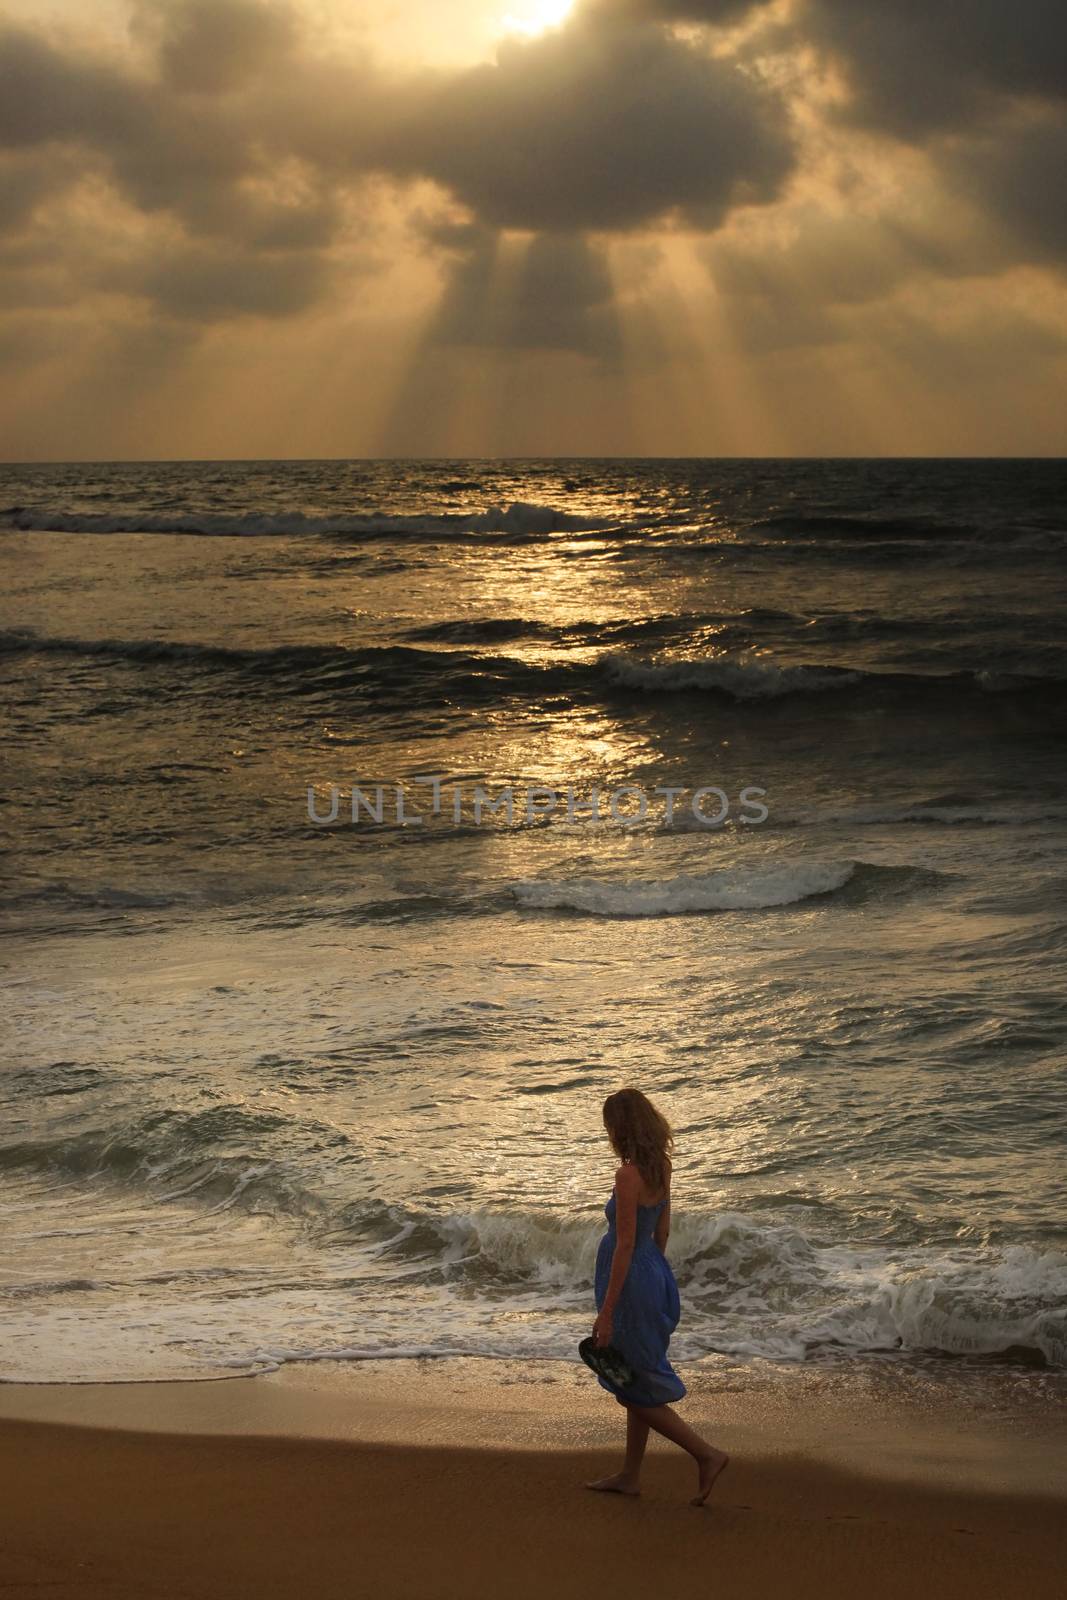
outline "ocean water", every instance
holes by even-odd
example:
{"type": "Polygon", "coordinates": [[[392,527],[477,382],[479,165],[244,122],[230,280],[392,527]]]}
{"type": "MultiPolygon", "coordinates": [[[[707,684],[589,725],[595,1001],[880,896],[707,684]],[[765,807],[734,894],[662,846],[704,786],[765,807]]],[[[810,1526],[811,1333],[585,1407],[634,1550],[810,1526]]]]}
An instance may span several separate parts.
{"type": "Polygon", "coordinates": [[[0,703],[4,758],[0,1097],[0,1379],[71,1380],[224,1376],[310,1360],[460,1354],[571,1361],[592,1320],[592,1268],[614,1165],[599,1122],[603,1095],[633,1081],[659,1101],[677,1130],[672,1257],[684,1308],[671,1357],[783,1363],[928,1363],[1054,1374],[1067,1367],[1067,997],[1063,957],[1067,902],[1067,465],[1061,462],[583,461],[80,464],[0,467],[0,703]]]}

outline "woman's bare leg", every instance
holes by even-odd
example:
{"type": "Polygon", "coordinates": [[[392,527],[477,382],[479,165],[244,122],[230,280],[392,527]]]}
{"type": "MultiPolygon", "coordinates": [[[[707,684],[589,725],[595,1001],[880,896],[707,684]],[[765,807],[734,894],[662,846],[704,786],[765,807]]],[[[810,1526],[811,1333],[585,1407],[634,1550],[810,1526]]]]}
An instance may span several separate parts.
{"type": "Polygon", "coordinates": [[[586,1483],[587,1488],[632,1495],[639,1494],[639,1476],[649,1432],[649,1425],[637,1412],[635,1408],[627,1406],[627,1436],[625,1461],[623,1469],[620,1473],[586,1483]]]}
{"type": "Polygon", "coordinates": [[[636,1478],[640,1471],[644,1456],[650,1429],[648,1425],[631,1407],[627,1407],[627,1436],[626,1469],[636,1478]]]}
{"type": "Polygon", "coordinates": [[[651,1428],[678,1445],[692,1455],[697,1460],[699,1477],[698,1493],[690,1503],[697,1505],[704,1503],[717,1477],[730,1461],[728,1454],[714,1447],[686,1423],[665,1403],[654,1407],[633,1407],[628,1409],[644,1422],[646,1429],[651,1428]]]}

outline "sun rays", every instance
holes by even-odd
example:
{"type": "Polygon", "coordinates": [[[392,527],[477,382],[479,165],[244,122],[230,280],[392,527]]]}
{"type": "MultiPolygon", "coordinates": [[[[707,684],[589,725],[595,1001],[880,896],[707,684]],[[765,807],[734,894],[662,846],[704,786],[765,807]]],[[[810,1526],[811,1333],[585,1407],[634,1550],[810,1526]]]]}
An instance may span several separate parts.
{"type": "Polygon", "coordinates": [[[524,0],[519,0],[518,4],[502,18],[501,25],[502,31],[530,37],[535,37],[561,25],[568,20],[574,8],[575,0],[524,0]]]}

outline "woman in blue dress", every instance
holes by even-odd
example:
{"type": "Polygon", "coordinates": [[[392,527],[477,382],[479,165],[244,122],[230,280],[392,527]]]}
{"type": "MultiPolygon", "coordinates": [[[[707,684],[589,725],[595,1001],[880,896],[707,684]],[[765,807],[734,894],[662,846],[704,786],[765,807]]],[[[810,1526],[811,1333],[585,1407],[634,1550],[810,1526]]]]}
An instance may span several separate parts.
{"type": "Polygon", "coordinates": [[[698,1465],[698,1492],[691,1504],[701,1505],[730,1458],[689,1427],[671,1408],[687,1391],[668,1359],[667,1348],[680,1314],[678,1287],[665,1253],[669,1230],[672,1133],[668,1122],[640,1090],[628,1086],[609,1096],[603,1106],[604,1127],[620,1163],[605,1211],[610,1227],[599,1243],[595,1271],[595,1292],[598,1314],[592,1330],[596,1345],[614,1347],[633,1370],[632,1382],[621,1388],[599,1375],[598,1380],[627,1410],[626,1458],[621,1472],[589,1482],[589,1488],[629,1495],[638,1495],[640,1471],[651,1428],[692,1454],[698,1465]]]}

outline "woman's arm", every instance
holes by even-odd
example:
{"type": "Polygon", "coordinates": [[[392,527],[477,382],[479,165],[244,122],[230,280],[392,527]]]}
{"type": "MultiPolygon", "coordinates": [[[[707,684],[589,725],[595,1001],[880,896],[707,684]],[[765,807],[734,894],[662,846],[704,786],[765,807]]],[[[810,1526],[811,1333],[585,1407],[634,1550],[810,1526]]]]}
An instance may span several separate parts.
{"type": "Polygon", "coordinates": [[[654,1238],[661,1252],[666,1253],[666,1249],[670,1231],[670,1196],[668,1191],[666,1202],[657,1220],[654,1238]]]}
{"type": "Polygon", "coordinates": [[[667,1187],[666,1202],[657,1221],[654,1237],[661,1252],[665,1253],[670,1231],[671,1212],[670,1189],[672,1169],[668,1161],[667,1168],[667,1187]]]}
{"type": "Polygon", "coordinates": [[[637,1193],[641,1178],[633,1167],[620,1166],[615,1175],[616,1212],[615,1219],[616,1239],[608,1285],[594,1328],[594,1336],[599,1344],[610,1343],[613,1312],[623,1288],[631,1262],[636,1238],[637,1193]]]}

